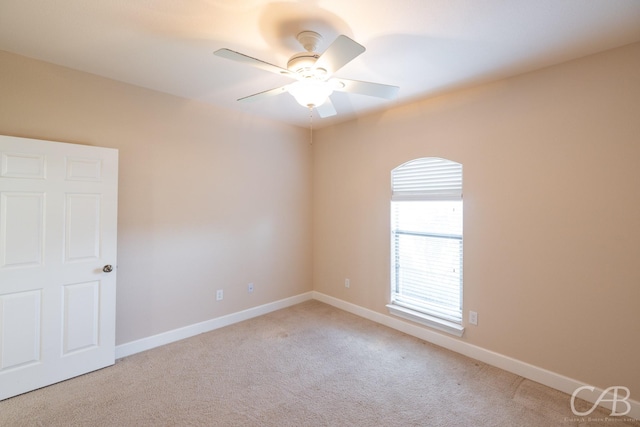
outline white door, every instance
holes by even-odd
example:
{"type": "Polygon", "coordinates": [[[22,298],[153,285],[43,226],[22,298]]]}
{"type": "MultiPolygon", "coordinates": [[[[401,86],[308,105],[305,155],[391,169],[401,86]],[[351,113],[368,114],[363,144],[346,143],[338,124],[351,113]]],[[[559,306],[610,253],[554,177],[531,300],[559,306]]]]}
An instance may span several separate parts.
{"type": "Polygon", "coordinates": [[[0,400],[114,364],[115,355],[115,326],[117,186],[118,151],[111,149],[4,136],[0,136],[0,400]]]}

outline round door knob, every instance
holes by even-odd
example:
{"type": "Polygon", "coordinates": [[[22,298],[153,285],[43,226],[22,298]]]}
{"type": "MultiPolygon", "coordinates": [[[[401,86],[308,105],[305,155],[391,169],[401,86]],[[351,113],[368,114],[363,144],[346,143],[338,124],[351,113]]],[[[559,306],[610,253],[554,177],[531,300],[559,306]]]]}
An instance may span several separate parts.
{"type": "Polygon", "coordinates": [[[103,272],[108,273],[112,272],[113,270],[113,269],[112,265],[105,265],[103,268],[103,272]]]}

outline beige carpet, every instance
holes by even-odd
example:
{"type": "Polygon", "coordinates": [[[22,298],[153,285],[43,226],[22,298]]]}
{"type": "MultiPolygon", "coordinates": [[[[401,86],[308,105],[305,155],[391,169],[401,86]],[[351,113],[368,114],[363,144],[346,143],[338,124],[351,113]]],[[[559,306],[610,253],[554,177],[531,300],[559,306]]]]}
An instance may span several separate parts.
{"type": "MultiPolygon", "coordinates": [[[[280,311],[119,360],[111,367],[0,402],[0,426],[405,426],[553,426],[640,425],[632,422],[581,422],[571,413],[568,395],[435,346],[316,301],[310,301],[280,311]]],[[[607,412],[592,412],[591,418],[606,418],[607,412]]]]}

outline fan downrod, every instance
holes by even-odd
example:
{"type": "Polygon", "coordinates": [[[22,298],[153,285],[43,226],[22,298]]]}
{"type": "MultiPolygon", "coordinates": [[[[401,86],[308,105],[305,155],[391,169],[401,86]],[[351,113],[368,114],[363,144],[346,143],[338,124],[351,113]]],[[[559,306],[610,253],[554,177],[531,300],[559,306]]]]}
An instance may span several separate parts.
{"type": "Polygon", "coordinates": [[[323,38],[319,33],[312,31],[301,31],[296,37],[299,43],[309,52],[315,53],[322,42],[323,38]]]}

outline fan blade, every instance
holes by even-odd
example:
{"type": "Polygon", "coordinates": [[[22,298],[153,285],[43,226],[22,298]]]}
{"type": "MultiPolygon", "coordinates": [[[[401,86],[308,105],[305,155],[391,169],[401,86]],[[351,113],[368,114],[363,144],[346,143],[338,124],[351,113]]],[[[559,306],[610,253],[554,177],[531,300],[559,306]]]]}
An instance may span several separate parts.
{"type": "Polygon", "coordinates": [[[344,92],[361,94],[376,97],[388,99],[395,99],[399,90],[399,86],[394,86],[375,83],[344,79],[339,79],[335,78],[330,80],[334,86],[334,90],[344,92]]]}
{"type": "Polygon", "coordinates": [[[333,116],[337,114],[337,113],[333,104],[330,98],[327,98],[327,99],[324,103],[317,107],[315,107],[317,112],[318,112],[318,115],[322,118],[333,116]]]}
{"type": "Polygon", "coordinates": [[[297,79],[297,74],[288,70],[249,56],[224,48],[214,52],[214,55],[249,65],[277,74],[297,79]]]}
{"type": "Polygon", "coordinates": [[[251,95],[238,99],[238,101],[247,102],[251,102],[256,101],[272,96],[278,95],[287,91],[287,85],[273,89],[261,92],[251,95]]]}
{"type": "Polygon", "coordinates": [[[349,62],[361,54],[366,50],[364,47],[348,37],[340,35],[325,51],[317,60],[314,65],[314,68],[321,68],[326,70],[328,75],[332,75],[349,62]]]}

